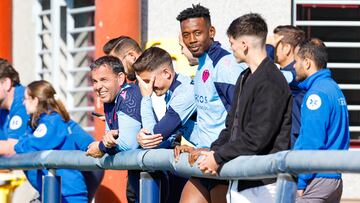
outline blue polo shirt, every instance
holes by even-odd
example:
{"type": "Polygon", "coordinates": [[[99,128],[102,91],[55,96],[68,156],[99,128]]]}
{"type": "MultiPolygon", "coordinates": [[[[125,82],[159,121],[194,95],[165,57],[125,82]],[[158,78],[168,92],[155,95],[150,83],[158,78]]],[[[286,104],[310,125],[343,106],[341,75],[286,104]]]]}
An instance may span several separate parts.
{"type": "Polygon", "coordinates": [[[17,139],[22,135],[25,134],[26,129],[28,120],[29,120],[29,116],[26,112],[25,106],[23,104],[24,97],[25,87],[19,84],[19,85],[15,86],[14,97],[10,110],[4,109],[0,109],[0,140],[7,140],[8,138],[17,139]]]}

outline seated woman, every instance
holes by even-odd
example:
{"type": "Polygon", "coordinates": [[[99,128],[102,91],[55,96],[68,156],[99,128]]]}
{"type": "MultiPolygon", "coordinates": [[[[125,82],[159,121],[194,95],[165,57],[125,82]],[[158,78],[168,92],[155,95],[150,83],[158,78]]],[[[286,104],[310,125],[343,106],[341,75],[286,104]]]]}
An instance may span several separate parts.
{"type": "MultiPolygon", "coordinates": [[[[75,150],[75,140],[71,138],[72,132],[69,132],[71,121],[69,115],[64,106],[60,101],[55,99],[56,93],[54,89],[49,82],[41,80],[43,81],[36,81],[29,84],[25,91],[24,104],[26,108],[26,112],[30,115],[30,120],[25,134],[19,137],[18,143],[14,147],[16,153],[24,153],[45,150],[75,150]]],[[[84,178],[81,172],[77,170],[61,169],[56,170],[57,175],[62,177],[61,188],[62,202],[67,203],[87,203],[88,201],[87,190],[84,178]]],[[[29,181],[36,190],[40,193],[42,190],[42,176],[48,174],[48,171],[44,169],[39,170],[32,170],[26,171],[26,175],[29,181]]]]}

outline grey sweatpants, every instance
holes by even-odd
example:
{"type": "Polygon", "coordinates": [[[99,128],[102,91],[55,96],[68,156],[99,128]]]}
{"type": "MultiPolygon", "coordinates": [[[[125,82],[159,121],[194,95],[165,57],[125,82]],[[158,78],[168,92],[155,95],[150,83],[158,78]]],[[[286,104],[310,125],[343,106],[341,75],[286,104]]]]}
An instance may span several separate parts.
{"type": "Polygon", "coordinates": [[[296,203],[339,203],[341,198],[343,186],[342,181],[341,179],[319,178],[314,178],[306,188],[302,197],[297,196],[296,201],[296,203]]]}

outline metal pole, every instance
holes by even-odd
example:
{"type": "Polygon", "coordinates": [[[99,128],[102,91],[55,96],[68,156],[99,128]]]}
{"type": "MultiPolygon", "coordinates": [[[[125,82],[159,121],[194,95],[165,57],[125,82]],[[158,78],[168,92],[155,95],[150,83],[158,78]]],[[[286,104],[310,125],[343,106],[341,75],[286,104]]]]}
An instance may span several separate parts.
{"type": "Polygon", "coordinates": [[[279,203],[295,203],[297,186],[297,182],[295,178],[291,175],[286,173],[280,173],[277,178],[277,182],[276,201],[274,202],[279,203]]]}
{"type": "Polygon", "coordinates": [[[43,176],[42,198],[42,203],[61,203],[61,178],[60,176],[56,176],[56,170],[54,169],[49,169],[48,171],[48,175],[43,176]]]}
{"type": "Polygon", "coordinates": [[[161,185],[160,178],[157,174],[153,173],[151,174],[147,172],[141,172],[140,175],[140,196],[139,194],[140,199],[140,203],[160,203],[161,195],[160,197],[161,185]]]}
{"type": "Polygon", "coordinates": [[[51,81],[57,93],[59,94],[61,93],[60,88],[60,78],[61,73],[60,68],[60,52],[61,32],[60,28],[61,24],[61,16],[60,12],[61,6],[61,1],[57,0],[52,0],[50,1],[51,11],[51,40],[52,38],[51,45],[51,72],[51,81]]]}

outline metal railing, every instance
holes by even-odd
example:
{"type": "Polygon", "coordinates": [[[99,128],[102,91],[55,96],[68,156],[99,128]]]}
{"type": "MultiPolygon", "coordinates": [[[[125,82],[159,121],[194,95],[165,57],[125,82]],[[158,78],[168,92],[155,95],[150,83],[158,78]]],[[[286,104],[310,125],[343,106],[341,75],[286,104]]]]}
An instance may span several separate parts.
{"type": "MultiPolygon", "coordinates": [[[[155,149],[153,150],[134,150],[121,152],[113,156],[106,156],[100,159],[91,158],[86,156],[84,152],[78,151],[46,151],[24,154],[20,154],[9,157],[0,157],[0,169],[37,169],[44,168],[53,170],[63,168],[82,170],[99,170],[103,169],[124,170],[142,170],[147,171],[164,170],[172,172],[179,175],[232,180],[245,179],[256,179],[278,177],[276,200],[277,203],[287,203],[295,201],[296,187],[295,177],[300,173],[319,172],[341,172],[360,173],[360,151],[285,151],[269,155],[259,156],[240,156],[230,161],[223,166],[218,176],[205,175],[200,171],[195,163],[193,167],[189,165],[186,153],[180,155],[180,159],[176,162],[173,156],[173,151],[166,149],[155,149]]],[[[48,191],[44,191],[43,197],[51,197],[57,195],[50,195],[48,191]]],[[[43,203],[54,202],[51,198],[43,203]]],[[[44,188],[46,188],[48,183],[44,182],[44,188]]],[[[160,194],[153,190],[152,194],[160,194]]],[[[53,185],[59,181],[52,181],[53,185]]],[[[148,188],[146,193],[149,194],[148,188]]],[[[55,185],[54,187],[60,187],[55,185]]]]}

